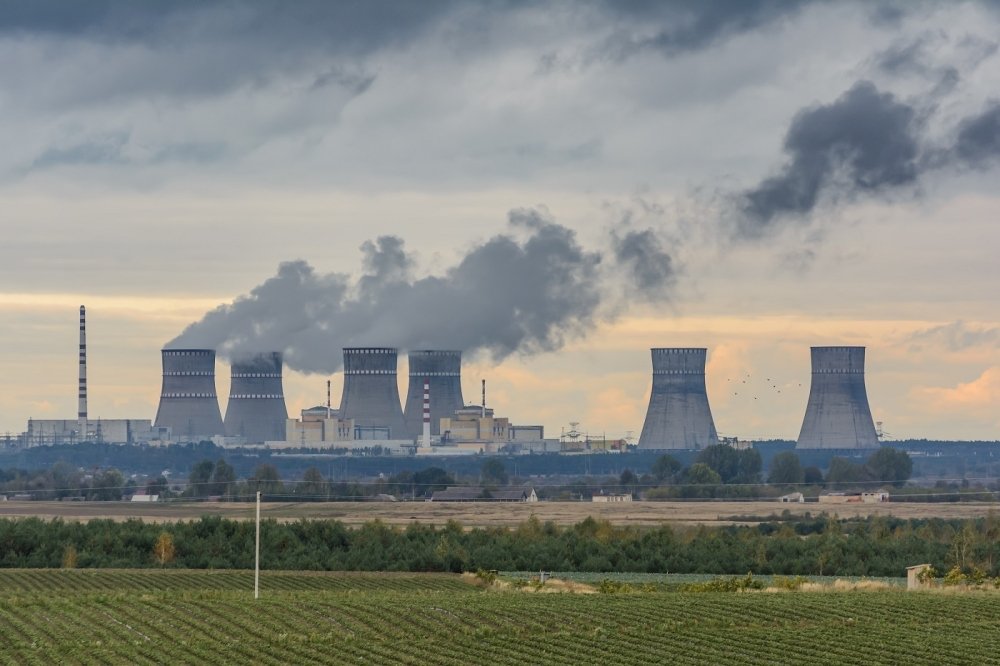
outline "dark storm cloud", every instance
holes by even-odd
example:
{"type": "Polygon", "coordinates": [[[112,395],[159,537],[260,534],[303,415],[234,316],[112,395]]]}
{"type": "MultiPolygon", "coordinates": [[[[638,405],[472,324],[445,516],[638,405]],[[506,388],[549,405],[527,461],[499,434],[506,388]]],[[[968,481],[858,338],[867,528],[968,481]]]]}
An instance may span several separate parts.
{"type": "Polygon", "coordinates": [[[790,159],[779,173],[740,195],[740,233],[749,236],[759,235],[778,218],[787,215],[803,215],[813,211],[823,193],[851,195],[862,193],[875,193],[915,182],[919,172],[918,158],[919,148],[914,108],[889,93],[880,92],[871,82],[860,81],[833,103],[804,109],[795,116],[785,137],[783,147],[790,159]]]}
{"type": "Polygon", "coordinates": [[[990,166],[1000,158],[1000,102],[993,101],[980,113],[965,119],[959,124],[957,136],[954,148],[954,156],[970,167],[985,168],[990,166]]]}
{"type": "Polygon", "coordinates": [[[189,327],[168,346],[214,347],[227,357],[248,352],[282,350],[290,367],[307,372],[333,372],[341,366],[340,347],[359,345],[392,345],[406,349],[434,347],[460,349],[471,352],[485,350],[498,360],[514,352],[531,353],[557,349],[570,337],[583,335],[593,327],[602,298],[599,274],[601,254],[583,249],[572,232],[535,209],[518,209],[509,214],[509,231],[473,247],[459,262],[441,274],[417,279],[411,277],[413,259],[406,254],[402,239],[388,236],[363,244],[363,274],[356,280],[340,274],[320,275],[304,261],[283,263],[276,275],[228,305],[220,306],[189,327]]]}

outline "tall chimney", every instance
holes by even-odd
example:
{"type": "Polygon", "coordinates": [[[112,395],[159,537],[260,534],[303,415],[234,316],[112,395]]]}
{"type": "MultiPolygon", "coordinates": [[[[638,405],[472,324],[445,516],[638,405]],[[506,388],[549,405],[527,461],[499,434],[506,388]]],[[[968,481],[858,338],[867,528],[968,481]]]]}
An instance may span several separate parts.
{"type": "Polygon", "coordinates": [[[431,443],[431,428],[430,405],[430,382],[429,378],[424,378],[423,410],[423,447],[430,447],[431,443]]]}
{"type": "Polygon", "coordinates": [[[868,400],[864,378],[865,347],[811,347],[812,379],[806,412],[796,447],[802,449],[875,449],[880,447],[868,400]]]}
{"type": "Polygon", "coordinates": [[[86,313],[85,306],[81,305],[79,310],[80,316],[79,355],[78,413],[78,441],[82,442],[86,440],[87,434],[88,413],[87,400],[87,363],[86,340],[86,313]]]}
{"type": "Polygon", "coordinates": [[[485,418],[486,414],[486,380],[482,378],[482,417],[485,418]]]}
{"type": "Polygon", "coordinates": [[[707,352],[706,348],[652,348],[651,352],[653,372],[651,397],[638,445],[638,449],[701,449],[719,442],[711,412],[706,389],[705,372],[707,352]]]}

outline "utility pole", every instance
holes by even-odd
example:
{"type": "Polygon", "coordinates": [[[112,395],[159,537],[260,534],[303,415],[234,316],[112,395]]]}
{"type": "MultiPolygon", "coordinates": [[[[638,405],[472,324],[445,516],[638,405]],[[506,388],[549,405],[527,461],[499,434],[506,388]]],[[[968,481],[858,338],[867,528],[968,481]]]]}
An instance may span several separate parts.
{"type": "Polygon", "coordinates": [[[256,532],[255,555],[254,597],[255,599],[259,599],[259,579],[260,547],[260,515],[261,493],[258,489],[256,493],[256,532]]]}

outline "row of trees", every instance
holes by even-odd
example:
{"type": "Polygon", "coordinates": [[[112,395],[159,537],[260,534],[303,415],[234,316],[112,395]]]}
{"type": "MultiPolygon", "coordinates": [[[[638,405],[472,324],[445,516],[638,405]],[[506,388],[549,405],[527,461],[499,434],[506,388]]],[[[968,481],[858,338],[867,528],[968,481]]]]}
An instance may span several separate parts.
{"type": "MultiPolygon", "coordinates": [[[[697,573],[866,576],[902,576],[907,565],[926,561],[942,572],[956,567],[969,573],[1000,574],[1000,522],[994,517],[975,520],[902,520],[882,517],[842,522],[824,516],[790,523],[766,522],[753,527],[640,528],[614,525],[590,518],[567,528],[532,518],[515,528],[480,528],[467,530],[454,521],[441,528],[417,524],[396,528],[377,521],[352,529],[336,521],[311,520],[288,523],[265,521],[262,526],[262,565],[265,569],[314,570],[464,571],[483,569],[697,573]]],[[[114,567],[251,568],[253,564],[254,523],[206,517],[196,521],[165,524],[95,520],[85,523],[32,519],[0,520],[0,567],[114,567]]]]}

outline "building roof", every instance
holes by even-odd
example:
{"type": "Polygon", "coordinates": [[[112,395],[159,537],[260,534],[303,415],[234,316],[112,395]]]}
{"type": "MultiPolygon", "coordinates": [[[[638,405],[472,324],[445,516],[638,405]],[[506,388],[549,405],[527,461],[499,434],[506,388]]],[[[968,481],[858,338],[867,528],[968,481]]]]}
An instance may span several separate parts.
{"type": "Polygon", "coordinates": [[[532,488],[522,488],[486,491],[482,488],[476,487],[448,487],[447,489],[433,492],[431,501],[523,501],[532,494],[532,488]]]}

